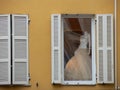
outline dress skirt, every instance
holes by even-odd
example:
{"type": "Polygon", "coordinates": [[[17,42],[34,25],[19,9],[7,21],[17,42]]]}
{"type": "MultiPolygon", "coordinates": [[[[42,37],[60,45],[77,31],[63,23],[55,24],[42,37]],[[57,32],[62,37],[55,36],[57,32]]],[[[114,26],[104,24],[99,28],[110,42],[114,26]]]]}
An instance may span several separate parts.
{"type": "Polygon", "coordinates": [[[78,80],[92,80],[92,61],[91,57],[88,52],[88,49],[82,49],[78,48],[75,52],[73,57],[69,60],[65,67],[64,74],[64,80],[76,81],[76,80],[80,81],[78,80]]]}

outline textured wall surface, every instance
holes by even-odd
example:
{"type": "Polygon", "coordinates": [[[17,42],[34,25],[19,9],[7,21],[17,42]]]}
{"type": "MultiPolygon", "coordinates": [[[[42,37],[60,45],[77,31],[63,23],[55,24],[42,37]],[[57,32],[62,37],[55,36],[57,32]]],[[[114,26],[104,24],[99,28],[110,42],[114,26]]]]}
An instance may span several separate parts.
{"type": "MultiPolygon", "coordinates": [[[[52,85],[51,82],[51,25],[51,19],[50,21],[51,14],[57,13],[68,14],[97,14],[114,13],[114,0],[0,0],[0,14],[28,14],[31,21],[29,27],[29,64],[31,80],[30,81],[31,86],[30,87],[18,86],[0,86],[0,90],[107,90],[113,90],[114,86],[115,85],[106,85],[86,86],[68,86],[52,85]],[[38,87],[37,88],[36,83],[38,83],[38,87]]],[[[118,60],[120,59],[120,49],[119,51],[120,45],[120,39],[119,41],[120,36],[120,34],[119,36],[120,31],[118,31],[118,40],[117,38],[118,44],[118,60]]],[[[118,0],[119,6],[118,16],[120,17],[120,0],[118,0]]],[[[120,18],[118,18],[118,24],[120,23],[120,18]]],[[[120,85],[120,75],[118,78],[118,79],[120,85]]],[[[118,30],[119,28],[120,30],[120,25],[118,25],[118,30]]],[[[120,66],[118,66],[119,68],[120,71],[120,66]]],[[[120,63],[120,61],[118,61],[119,63],[120,63]]]]}

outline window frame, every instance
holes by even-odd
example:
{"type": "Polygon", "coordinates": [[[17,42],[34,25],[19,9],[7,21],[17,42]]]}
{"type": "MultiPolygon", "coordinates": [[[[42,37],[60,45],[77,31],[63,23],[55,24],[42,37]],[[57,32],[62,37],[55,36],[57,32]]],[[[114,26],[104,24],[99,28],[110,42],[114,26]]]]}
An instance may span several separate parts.
{"type": "Polygon", "coordinates": [[[96,68],[95,59],[95,55],[96,57],[95,50],[95,19],[93,14],[76,14],[78,15],[74,14],[70,14],[66,15],[62,14],[61,17],[61,27],[62,37],[61,35],[62,41],[62,66],[61,64],[62,68],[62,84],[65,85],[95,85],[96,83],[96,69],[95,66],[96,68]],[[92,41],[91,39],[92,43],[92,80],[78,81],[65,81],[64,78],[64,28],[63,30],[64,26],[63,21],[65,18],[91,18],[91,32],[92,36],[91,34],[92,38],[91,36],[92,41]]]}
{"type": "MultiPolygon", "coordinates": [[[[92,14],[52,14],[51,19],[52,19],[51,22],[52,27],[51,28],[52,32],[51,30],[52,36],[51,34],[52,42],[51,41],[52,48],[51,53],[52,57],[51,57],[53,65],[52,63],[52,83],[55,84],[70,85],[95,85],[96,83],[96,68],[93,68],[96,66],[93,67],[94,64],[95,66],[95,56],[93,61],[92,59],[92,72],[93,72],[92,76],[92,80],[90,81],[71,81],[67,82],[69,81],[65,82],[64,79],[64,61],[63,63],[64,59],[63,60],[64,56],[63,58],[64,53],[63,55],[64,48],[62,48],[64,43],[63,42],[63,18],[92,18],[91,21],[95,23],[94,15],[92,14]],[[57,37],[57,41],[56,43],[56,39],[57,37]],[[56,68],[56,64],[57,62],[57,66],[56,68]],[[56,52],[57,53],[57,57],[56,54],[56,52]],[[58,34],[57,36],[55,35],[58,34]],[[57,44],[58,46],[55,45],[57,44]],[[58,76],[56,76],[57,74],[58,76]],[[57,79],[55,78],[57,77],[57,79]],[[57,49],[57,52],[56,51],[57,49]]],[[[90,28],[94,28],[95,31],[95,29],[95,25],[93,24],[94,25],[90,28]]],[[[95,50],[93,49],[92,53],[95,54],[95,50]]],[[[94,45],[93,41],[94,41],[96,40],[92,40],[92,42],[94,45]]],[[[93,31],[91,32],[94,33],[96,32],[94,31],[93,31]]],[[[92,34],[94,35],[96,34],[92,34]]]]}

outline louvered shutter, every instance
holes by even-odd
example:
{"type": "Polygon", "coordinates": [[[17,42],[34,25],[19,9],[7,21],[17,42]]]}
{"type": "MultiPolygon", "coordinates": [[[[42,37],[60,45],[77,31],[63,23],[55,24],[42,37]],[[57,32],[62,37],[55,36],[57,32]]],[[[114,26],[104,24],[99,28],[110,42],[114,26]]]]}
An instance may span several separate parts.
{"type": "Polygon", "coordinates": [[[61,82],[61,15],[57,14],[53,14],[51,18],[51,35],[52,41],[51,39],[52,43],[51,41],[52,45],[51,44],[52,48],[52,53],[51,51],[52,55],[51,58],[52,56],[52,83],[55,84],[60,84],[61,82]]]}
{"type": "Polygon", "coordinates": [[[10,15],[0,15],[0,85],[9,84],[11,83],[11,49],[10,46],[11,48],[10,40],[11,42],[10,37],[10,32],[11,34],[10,27],[10,15]]]}
{"type": "Polygon", "coordinates": [[[26,15],[12,15],[12,52],[13,68],[13,84],[28,84],[28,16],[26,15]]]}
{"type": "Polygon", "coordinates": [[[98,75],[97,79],[98,77],[97,82],[100,83],[114,83],[114,75],[113,60],[114,56],[113,49],[113,16],[111,15],[105,14],[103,15],[97,15],[97,77],[98,75]]]}

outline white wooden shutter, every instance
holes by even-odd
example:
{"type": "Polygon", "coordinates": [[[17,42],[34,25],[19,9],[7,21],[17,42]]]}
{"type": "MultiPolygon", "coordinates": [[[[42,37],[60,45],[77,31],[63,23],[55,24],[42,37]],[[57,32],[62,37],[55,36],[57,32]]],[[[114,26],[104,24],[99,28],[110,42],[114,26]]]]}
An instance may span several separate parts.
{"type": "Polygon", "coordinates": [[[114,83],[114,73],[113,62],[114,58],[113,47],[113,16],[108,14],[104,14],[102,15],[97,15],[97,77],[98,75],[97,79],[98,77],[97,82],[100,83],[114,83]]]}
{"type": "Polygon", "coordinates": [[[51,35],[52,41],[51,39],[52,43],[51,41],[52,45],[51,44],[52,48],[52,53],[51,51],[52,55],[51,58],[52,56],[52,83],[55,84],[60,84],[61,82],[61,15],[57,14],[53,14],[51,18],[51,35]]]}
{"type": "Polygon", "coordinates": [[[11,42],[10,37],[11,37],[10,34],[11,33],[10,28],[10,15],[0,15],[0,85],[9,84],[11,83],[11,49],[10,46],[11,48],[10,40],[11,42]]]}
{"type": "Polygon", "coordinates": [[[26,15],[12,15],[12,35],[13,33],[12,38],[12,52],[13,68],[13,84],[28,84],[28,16],[26,15]]]}

